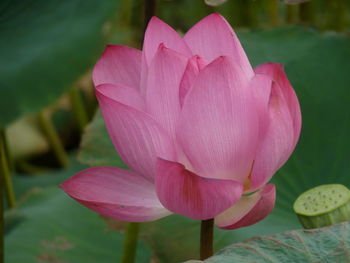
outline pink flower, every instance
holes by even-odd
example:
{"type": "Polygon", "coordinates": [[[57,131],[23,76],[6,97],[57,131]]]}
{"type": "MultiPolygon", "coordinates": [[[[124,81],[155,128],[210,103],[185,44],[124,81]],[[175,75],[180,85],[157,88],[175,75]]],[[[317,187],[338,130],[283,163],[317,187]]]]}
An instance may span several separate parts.
{"type": "Polygon", "coordinates": [[[301,116],[298,100],[280,64],[268,63],[252,68],[237,37],[225,19],[217,14],[212,14],[200,21],[182,38],[170,27],[156,17],[152,18],[148,26],[142,51],[123,46],[108,46],[93,70],[93,78],[100,106],[109,134],[118,153],[131,170],[108,167],[97,167],[84,170],[63,183],[62,187],[70,196],[89,208],[105,216],[125,221],[141,222],[155,220],[175,212],[199,220],[214,218],[219,228],[230,229],[251,225],[267,216],[273,208],[275,200],[275,186],[267,183],[275,172],[286,162],[296,145],[301,127],[301,116]]]}

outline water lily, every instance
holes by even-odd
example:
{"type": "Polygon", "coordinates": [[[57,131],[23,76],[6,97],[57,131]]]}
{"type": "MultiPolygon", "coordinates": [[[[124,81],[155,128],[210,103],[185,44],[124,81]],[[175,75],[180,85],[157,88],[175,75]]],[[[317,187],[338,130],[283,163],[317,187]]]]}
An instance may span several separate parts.
{"type": "Polygon", "coordinates": [[[297,97],[281,65],[273,63],[263,64],[253,69],[236,35],[226,20],[218,14],[212,14],[197,23],[182,38],[176,31],[156,17],[152,18],[146,31],[142,51],[124,46],[109,45],[95,66],[93,76],[96,93],[109,135],[118,153],[131,170],[109,167],[97,167],[84,170],[63,183],[62,188],[75,200],[104,216],[121,220],[135,222],[152,221],[176,213],[200,220],[215,218],[215,224],[222,229],[233,229],[250,225],[260,221],[273,210],[275,199],[275,186],[268,183],[272,176],[287,160],[293,151],[298,140],[301,126],[301,115],[297,97]]]}

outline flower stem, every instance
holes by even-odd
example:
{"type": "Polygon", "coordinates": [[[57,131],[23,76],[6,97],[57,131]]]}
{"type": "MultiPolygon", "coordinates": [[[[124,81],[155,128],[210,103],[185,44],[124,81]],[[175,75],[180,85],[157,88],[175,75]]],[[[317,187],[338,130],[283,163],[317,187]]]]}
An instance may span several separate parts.
{"type": "Polygon", "coordinates": [[[86,109],[80,93],[78,89],[76,87],[72,87],[69,93],[69,96],[72,107],[72,109],[79,127],[81,133],[82,132],[83,132],[85,127],[88,123],[88,117],[86,109]]]}
{"type": "MultiPolygon", "coordinates": [[[[3,263],[4,261],[4,218],[4,202],[3,198],[4,194],[4,183],[3,172],[1,172],[0,177],[0,263],[3,263]]],[[[3,159],[2,154],[2,141],[0,138],[0,154],[1,160],[3,159]]],[[[1,170],[3,170],[3,166],[1,162],[1,170]]]]}
{"type": "MultiPolygon", "coordinates": [[[[3,134],[4,132],[2,129],[0,132],[1,133],[0,140],[0,175],[1,179],[0,179],[4,186],[9,208],[12,209],[16,207],[16,200],[14,191],[11,178],[8,162],[8,160],[6,154],[5,143],[3,134]]],[[[2,188],[1,186],[2,190],[3,192],[3,186],[2,188]]]]}
{"type": "Polygon", "coordinates": [[[57,133],[53,124],[47,115],[43,111],[38,114],[38,120],[41,127],[46,136],[59,164],[63,167],[67,166],[68,164],[68,157],[63,145],[57,133]]]}
{"type": "Polygon", "coordinates": [[[294,4],[292,5],[287,5],[286,10],[286,20],[288,24],[294,24],[298,22],[299,18],[299,5],[294,4]]]}
{"type": "Polygon", "coordinates": [[[242,24],[240,25],[243,26],[252,28],[256,28],[258,24],[257,17],[256,7],[257,3],[255,1],[249,0],[241,0],[236,3],[237,4],[241,5],[237,8],[241,8],[240,11],[240,19],[242,24]]]}
{"type": "Polygon", "coordinates": [[[139,223],[135,223],[131,222],[132,223],[128,223],[127,232],[126,230],[125,237],[123,251],[121,263],[133,263],[135,260],[137,245],[139,229],[139,223]]]}
{"type": "Polygon", "coordinates": [[[119,18],[120,23],[123,27],[127,28],[131,26],[130,23],[131,25],[132,16],[133,0],[124,0],[121,5],[120,20],[119,18]]]}
{"type": "Polygon", "coordinates": [[[15,166],[14,161],[13,159],[9,148],[6,129],[2,129],[4,130],[1,130],[0,135],[2,137],[1,139],[4,145],[5,152],[8,166],[10,172],[13,172],[15,170],[15,166]]]}
{"type": "Polygon", "coordinates": [[[277,26],[279,22],[279,1],[277,0],[267,0],[266,5],[268,15],[270,22],[271,25],[273,26],[277,26]]]}
{"type": "Polygon", "coordinates": [[[314,15],[314,5],[313,1],[308,1],[310,2],[305,2],[300,4],[299,7],[299,12],[300,20],[303,24],[310,25],[314,25],[315,16],[314,15]]]}
{"type": "Polygon", "coordinates": [[[201,223],[200,245],[200,260],[204,260],[212,256],[213,254],[213,233],[214,223],[214,219],[209,219],[207,220],[202,220],[201,223]]]}
{"type": "Polygon", "coordinates": [[[334,0],[330,1],[326,1],[326,7],[327,13],[326,18],[328,29],[336,30],[337,31],[341,31],[345,29],[346,27],[346,15],[347,5],[346,0],[334,0]]]}

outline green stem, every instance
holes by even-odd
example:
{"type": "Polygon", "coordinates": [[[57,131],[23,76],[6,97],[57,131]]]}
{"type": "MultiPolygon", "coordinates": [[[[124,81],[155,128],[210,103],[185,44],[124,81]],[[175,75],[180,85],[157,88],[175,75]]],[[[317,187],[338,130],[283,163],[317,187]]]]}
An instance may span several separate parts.
{"type": "Polygon", "coordinates": [[[258,24],[257,17],[256,9],[256,5],[255,1],[251,0],[241,0],[239,1],[242,8],[240,12],[241,14],[241,18],[242,24],[243,26],[247,26],[251,28],[256,28],[258,24]]]}
{"type": "Polygon", "coordinates": [[[18,161],[17,159],[16,165],[18,168],[18,170],[32,176],[37,176],[45,172],[48,172],[53,169],[43,166],[40,165],[40,166],[30,163],[28,160],[24,159],[19,159],[18,161]]]}
{"type": "Polygon", "coordinates": [[[214,223],[214,219],[209,219],[207,220],[202,220],[201,223],[200,245],[200,260],[204,260],[212,256],[213,254],[213,233],[214,223]]]}
{"type": "Polygon", "coordinates": [[[46,136],[53,151],[55,155],[57,160],[62,167],[66,167],[68,164],[68,157],[63,145],[57,133],[53,124],[49,118],[48,118],[44,112],[40,112],[38,115],[38,120],[41,127],[46,136]]]}
{"type": "Polygon", "coordinates": [[[126,230],[125,237],[123,251],[121,262],[122,263],[132,263],[135,261],[137,246],[138,237],[139,229],[139,223],[135,223],[131,222],[132,223],[128,223],[127,232],[126,230]]]}
{"type": "MultiPolygon", "coordinates": [[[[0,180],[4,182],[5,191],[5,195],[6,193],[9,208],[12,209],[16,207],[16,200],[9,169],[8,162],[6,155],[4,136],[0,136],[0,176],[2,179],[0,180]]],[[[3,134],[3,130],[2,129],[1,134],[3,134]]]]}
{"type": "Polygon", "coordinates": [[[346,0],[332,0],[330,1],[326,1],[327,23],[328,29],[332,29],[337,31],[341,31],[345,29],[347,25],[346,24],[346,19],[347,5],[346,0]]]}
{"type": "Polygon", "coordinates": [[[85,105],[82,99],[81,95],[79,91],[76,87],[72,87],[69,93],[69,95],[70,101],[72,106],[73,112],[77,121],[80,131],[81,132],[83,132],[85,127],[88,123],[88,117],[87,112],[85,108],[85,105]]]}
{"type": "MultiPolygon", "coordinates": [[[[2,174],[3,174],[1,171],[0,178],[0,263],[3,263],[4,261],[4,235],[5,237],[4,228],[4,197],[4,180],[2,174]]],[[[2,145],[0,140],[0,146],[2,149],[2,145]]],[[[1,166],[2,168],[2,165],[1,166]]]]}
{"type": "Polygon", "coordinates": [[[12,158],[10,150],[8,144],[7,138],[6,129],[3,129],[1,132],[2,140],[4,144],[6,157],[8,165],[10,172],[15,170],[14,160],[12,158]]]}
{"type": "Polygon", "coordinates": [[[131,20],[132,16],[132,7],[133,1],[131,0],[123,0],[122,3],[120,13],[120,18],[119,20],[122,25],[122,26],[127,28],[130,27],[131,20]]]}
{"type": "Polygon", "coordinates": [[[293,5],[287,5],[286,10],[286,20],[288,24],[294,24],[298,22],[299,10],[299,5],[295,5],[297,4],[293,5]]]}
{"type": "Polygon", "coordinates": [[[312,25],[314,24],[314,5],[313,1],[308,1],[310,2],[305,2],[300,4],[299,11],[300,20],[303,24],[312,25]]]}
{"type": "Polygon", "coordinates": [[[277,0],[267,0],[266,7],[267,7],[267,11],[269,19],[271,25],[275,26],[278,25],[279,21],[279,1],[277,0]]]}

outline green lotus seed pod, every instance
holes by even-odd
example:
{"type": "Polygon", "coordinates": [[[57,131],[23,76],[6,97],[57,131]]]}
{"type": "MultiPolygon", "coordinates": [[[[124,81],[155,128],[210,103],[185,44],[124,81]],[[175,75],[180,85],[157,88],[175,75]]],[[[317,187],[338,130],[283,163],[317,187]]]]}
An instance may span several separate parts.
{"type": "Polygon", "coordinates": [[[350,220],[350,190],[346,187],[340,184],[329,184],[327,185],[323,185],[310,189],[299,196],[294,203],[293,208],[304,228],[317,228],[331,225],[350,220]]]}

